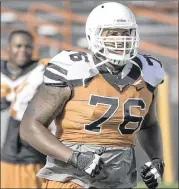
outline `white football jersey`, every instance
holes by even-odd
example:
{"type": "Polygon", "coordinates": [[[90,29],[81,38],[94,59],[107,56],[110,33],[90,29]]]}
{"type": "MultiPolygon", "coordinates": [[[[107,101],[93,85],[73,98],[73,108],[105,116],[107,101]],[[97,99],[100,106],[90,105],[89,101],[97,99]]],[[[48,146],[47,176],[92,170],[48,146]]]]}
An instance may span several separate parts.
{"type": "Polygon", "coordinates": [[[31,65],[24,69],[23,73],[17,78],[12,78],[6,67],[6,62],[2,62],[1,77],[1,100],[3,99],[10,103],[10,113],[13,118],[17,120],[21,120],[29,101],[30,101],[39,86],[43,81],[43,75],[45,68],[46,64],[48,63],[48,59],[41,59],[41,60],[33,62],[31,65]]]}
{"type": "Polygon", "coordinates": [[[67,51],[63,51],[51,59],[46,69],[46,72],[44,76],[44,82],[47,84],[62,84],[64,80],[67,81],[76,81],[80,79],[84,79],[92,77],[98,74],[99,72],[97,68],[93,68],[94,64],[91,55],[83,52],[67,51]]]}

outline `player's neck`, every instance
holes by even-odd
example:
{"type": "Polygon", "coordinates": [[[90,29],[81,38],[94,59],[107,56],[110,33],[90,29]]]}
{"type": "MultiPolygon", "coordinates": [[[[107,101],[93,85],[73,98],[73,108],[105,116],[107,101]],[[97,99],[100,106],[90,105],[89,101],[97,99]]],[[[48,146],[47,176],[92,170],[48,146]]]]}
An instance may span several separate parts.
{"type": "Polygon", "coordinates": [[[121,66],[112,64],[109,62],[110,63],[106,63],[105,65],[112,74],[120,74],[118,73],[122,72],[123,69],[125,65],[121,66]]]}
{"type": "MultiPolygon", "coordinates": [[[[121,66],[122,65],[113,64],[110,62],[106,63],[105,64],[105,65],[107,69],[110,73],[114,75],[118,75],[118,74],[122,73],[123,70],[126,64],[124,64],[121,66]]],[[[98,57],[94,55],[93,56],[93,60],[95,64],[97,64],[101,62],[102,60],[98,57]]]]}
{"type": "Polygon", "coordinates": [[[9,61],[7,63],[7,69],[12,75],[16,75],[16,76],[20,74],[21,74],[21,73],[23,69],[23,68],[20,67],[13,63],[9,61]]]}

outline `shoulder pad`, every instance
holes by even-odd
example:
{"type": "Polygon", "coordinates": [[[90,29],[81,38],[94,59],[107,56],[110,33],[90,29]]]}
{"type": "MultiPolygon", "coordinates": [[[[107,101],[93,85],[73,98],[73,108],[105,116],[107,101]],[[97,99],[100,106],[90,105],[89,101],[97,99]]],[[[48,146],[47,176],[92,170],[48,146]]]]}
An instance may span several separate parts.
{"type": "Polygon", "coordinates": [[[61,52],[50,60],[46,68],[46,70],[44,76],[44,82],[47,84],[59,84],[64,82],[65,81],[70,81],[88,78],[90,78],[98,74],[99,73],[97,69],[95,69],[91,70],[91,69],[94,64],[90,55],[84,52],[68,51],[63,51],[61,52]]]}
{"type": "Polygon", "coordinates": [[[31,71],[28,75],[26,79],[26,81],[32,85],[36,85],[34,86],[41,84],[43,81],[43,77],[45,69],[45,65],[44,64],[40,64],[36,66],[36,68],[31,71]]]}
{"type": "Polygon", "coordinates": [[[134,61],[138,64],[142,71],[144,81],[149,84],[153,86],[154,87],[156,87],[164,81],[164,77],[165,73],[162,65],[160,61],[153,57],[149,55],[147,55],[137,54],[137,56],[132,60],[134,61]]]}

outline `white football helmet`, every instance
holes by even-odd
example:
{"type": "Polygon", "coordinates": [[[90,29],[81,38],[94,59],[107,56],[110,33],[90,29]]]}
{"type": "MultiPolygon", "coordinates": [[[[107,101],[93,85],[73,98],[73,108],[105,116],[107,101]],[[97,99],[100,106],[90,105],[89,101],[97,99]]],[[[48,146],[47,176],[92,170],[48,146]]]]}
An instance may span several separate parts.
{"type": "Polygon", "coordinates": [[[119,65],[124,65],[126,61],[131,59],[137,55],[139,44],[139,36],[138,27],[136,23],[135,17],[131,10],[125,6],[119,3],[113,2],[108,2],[103,4],[99,5],[95,8],[92,11],[89,15],[86,22],[86,36],[89,44],[89,48],[95,55],[99,55],[106,58],[108,61],[109,59],[111,63],[119,65]],[[112,35],[110,34],[111,30],[119,31],[120,35],[115,35],[114,31],[112,35]],[[120,31],[124,31],[128,31],[128,35],[121,35],[120,31]]]}

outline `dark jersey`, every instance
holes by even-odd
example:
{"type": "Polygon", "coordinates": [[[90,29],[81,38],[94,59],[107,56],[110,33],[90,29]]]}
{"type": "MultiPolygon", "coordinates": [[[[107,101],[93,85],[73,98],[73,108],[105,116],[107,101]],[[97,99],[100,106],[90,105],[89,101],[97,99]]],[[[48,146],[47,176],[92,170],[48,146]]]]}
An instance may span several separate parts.
{"type": "Polygon", "coordinates": [[[45,72],[44,81],[46,85],[53,85],[60,86],[69,85],[73,91],[73,95],[66,105],[63,116],[57,117],[56,122],[57,129],[56,136],[60,141],[81,144],[90,144],[112,146],[119,146],[123,147],[128,146],[134,146],[136,133],[140,130],[141,125],[147,114],[153,99],[153,93],[155,89],[164,79],[164,71],[160,62],[150,56],[146,56],[138,54],[135,58],[127,63],[119,74],[115,75],[110,73],[107,67],[104,65],[98,69],[94,67],[94,63],[92,57],[88,54],[76,52],[62,51],[62,52],[50,60],[45,72]]]}

